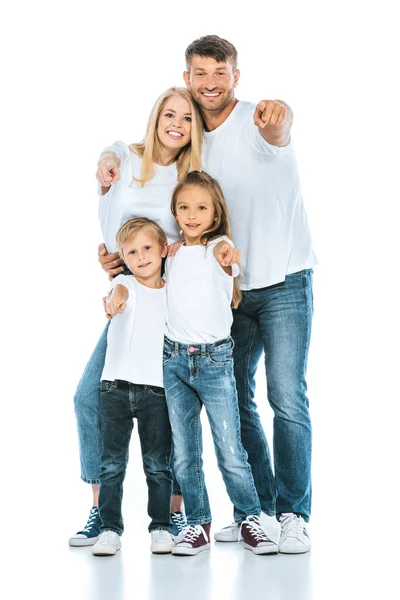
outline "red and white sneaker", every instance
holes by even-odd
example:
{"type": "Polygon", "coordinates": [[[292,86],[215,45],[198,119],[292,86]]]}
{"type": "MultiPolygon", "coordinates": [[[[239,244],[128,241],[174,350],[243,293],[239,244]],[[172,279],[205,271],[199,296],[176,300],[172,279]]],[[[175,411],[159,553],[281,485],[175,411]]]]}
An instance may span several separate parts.
{"type": "Polygon", "coordinates": [[[170,552],[174,555],[196,555],[205,550],[209,550],[210,546],[210,530],[211,524],[195,525],[189,525],[185,527],[179,536],[175,537],[175,545],[170,552]]]}
{"type": "Polygon", "coordinates": [[[276,554],[278,551],[278,545],[272,540],[267,535],[261,524],[259,516],[253,515],[249,515],[241,524],[241,533],[245,548],[252,551],[255,554],[276,554]]]}

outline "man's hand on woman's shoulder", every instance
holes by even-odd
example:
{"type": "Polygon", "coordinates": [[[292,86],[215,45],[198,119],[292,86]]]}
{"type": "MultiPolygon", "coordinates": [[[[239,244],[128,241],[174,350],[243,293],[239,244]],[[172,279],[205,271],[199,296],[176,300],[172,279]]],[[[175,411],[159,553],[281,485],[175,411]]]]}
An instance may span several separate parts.
{"type": "Polygon", "coordinates": [[[116,253],[108,253],[105,244],[101,243],[98,247],[98,259],[102,267],[107,273],[109,276],[110,281],[117,275],[124,272],[124,264],[118,252],[116,253]]]}

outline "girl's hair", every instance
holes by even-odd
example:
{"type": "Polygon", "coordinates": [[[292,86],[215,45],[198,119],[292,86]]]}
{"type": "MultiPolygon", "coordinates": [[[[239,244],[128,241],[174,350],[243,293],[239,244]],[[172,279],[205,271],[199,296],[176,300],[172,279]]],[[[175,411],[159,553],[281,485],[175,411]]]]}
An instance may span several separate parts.
{"type": "MultiPolygon", "coordinates": [[[[191,187],[200,187],[208,192],[212,200],[215,213],[215,219],[213,224],[210,229],[204,232],[201,239],[201,243],[205,245],[216,237],[225,236],[232,239],[228,212],[225,200],[220,186],[217,180],[212,177],[204,171],[192,171],[186,175],[184,179],[178,182],[173,192],[171,200],[171,211],[175,218],[177,213],[176,208],[179,194],[184,188],[191,187]]],[[[241,300],[241,293],[237,276],[234,280],[232,307],[236,309],[241,300]]]]}
{"type": "Polygon", "coordinates": [[[123,245],[129,240],[135,237],[141,230],[145,229],[152,232],[162,250],[167,243],[167,239],[165,234],[161,227],[155,222],[147,218],[137,218],[127,221],[118,231],[116,238],[118,250],[122,258],[124,258],[123,253],[123,245]]]}
{"type": "Polygon", "coordinates": [[[141,143],[130,144],[130,149],[142,158],[142,163],[140,179],[133,178],[140,182],[142,186],[154,176],[155,170],[155,164],[159,164],[161,153],[161,143],[158,137],[157,130],[160,114],[164,107],[166,101],[171,97],[176,96],[180,96],[188,102],[191,112],[191,141],[184,147],[180,151],[176,159],[178,175],[178,180],[182,180],[190,170],[196,170],[200,169],[201,161],[201,149],[203,133],[203,122],[199,110],[194,102],[190,93],[186,88],[176,87],[171,87],[164,92],[157,100],[153,107],[148,121],[145,138],[141,143]]]}

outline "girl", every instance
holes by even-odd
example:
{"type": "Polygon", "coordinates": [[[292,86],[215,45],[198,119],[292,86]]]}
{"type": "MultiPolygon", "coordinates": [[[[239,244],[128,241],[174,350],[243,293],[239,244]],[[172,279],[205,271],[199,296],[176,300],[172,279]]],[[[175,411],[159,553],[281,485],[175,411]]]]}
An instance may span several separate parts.
{"type": "Polygon", "coordinates": [[[245,547],[257,554],[277,553],[277,545],[267,537],[260,523],[259,516],[261,509],[247,457],[240,439],[240,424],[232,355],[233,344],[230,334],[232,319],[231,304],[236,308],[240,299],[240,293],[234,278],[238,273],[239,252],[234,248],[230,238],[230,227],[225,203],[219,183],[204,172],[191,172],[177,185],[172,196],[171,209],[184,236],[184,242],[174,257],[168,258],[166,264],[167,292],[167,322],[164,349],[164,385],[172,430],[174,450],[174,471],[183,493],[188,525],[176,539],[172,553],[178,555],[193,555],[209,548],[211,515],[202,466],[202,443],[200,413],[204,403],[210,424],[218,463],[230,498],[235,507],[234,514],[235,522],[240,523],[245,547]]]}
{"type": "MultiPolygon", "coordinates": [[[[179,240],[179,230],[169,208],[171,195],[177,180],[184,178],[188,171],[200,167],[202,124],[196,107],[187,89],[173,87],[164,92],[155,103],[150,116],[144,142],[128,146],[120,141],[107,149],[100,159],[96,176],[100,184],[99,195],[99,217],[106,247],[110,253],[116,253],[116,234],[122,224],[133,217],[147,217],[157,222],[165,232],[169,243],[179,240]]],[[[84,481],[92,485],[93,505],[86,526],[68,540],[71,546],[93,545],[97,541],[101,524],[98,508],[101,444],[99,423],[100,379],[103,370],[107,345],[107,325],[79,382],[74,399],[80,449],[81,476],[84,481]]],[[[171,508],[174,512],[181,503],[178,496],[171,508]]],[[[118,254],[113,254],[115,267],[121,263],[118,254]]],[[[182,514],[173,515],[179,526],[182,522],[182,514]]],[[[123,272],[125,267],[119,267],[117,272],[123,272]]],[[[175,489],[176,496],[180,490],[175,489]]]]}

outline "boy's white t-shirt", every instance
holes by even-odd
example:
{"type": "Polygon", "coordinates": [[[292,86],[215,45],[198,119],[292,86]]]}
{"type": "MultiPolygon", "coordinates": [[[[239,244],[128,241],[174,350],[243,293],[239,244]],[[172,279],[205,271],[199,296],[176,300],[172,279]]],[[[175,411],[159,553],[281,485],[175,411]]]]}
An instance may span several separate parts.
{"type": "Polygon", "coordinates": [[[119,141],[103,150],[116,153],[120,159],[120,180],[111,186],[109,191],[105,195],[101,195],[101,185],[98,186],[99,202],[99,219],[104,241],[109,253],[117,252],[116,235],[120,227],[130,219],[138,217],[146,217],[158,223],[165,232],[169,244],[177,241],[180,237],[178,227],[170,209],[171,196],[174,188],[177,183],[177,174],[176,163],[168,166],[155,165],[155,175],[142,188],[139,182],[134,180],[133,176],[140,179],[142,159],[128,148],[124,142],[119,141]]]}
{"type": "Polygon", "coordinates": [[[301,192],[297,164],[291,142],[283,147],[276,147],[266,142],[252,120],[256,105],[240,101],[226,120],[215,130],[204,133],[202,157],[202,168],[220,182],[228,208],[234,245],[242,252],[241,267],[242,271],[241,288],[247,290],[265,287],[284,281],[286,275],[314,266],[317,261],[312,248],[311,238],[301,192]]]}
{"type": "Polygon", "coordinates": [[[163,346],[166,318],[166,286],[159,289],[149,288],[141,284],[131,275],[119,275],[111,282],[111,290],[119,283],[128,289],[129,295],[126,308],[124,312],[113,317],[108,330],[106,358],[101,380],[113,381],[117,379],[127,381],[136,384],[151,385],[163,387],[163,369],[162,360],[163,346]]]}
{"type": "Polygon", "coordinates": [[[233,290],[233,277],[237,275],[239,271],[237,265],[232,266],[232,276],[228,275],[218,263],[213,253],[214,247],[219,241],[224,240],[231,242],[228,238],[222,236],[211,241],[206,247],[201,245],[190,246],[182,245],[174,257],[168,257],[166,263],[165,276],[167,283],[167,314],[166,335],[169,339],[185,344],[213,343],[229,337],[232,323],[232,314],[231,305],[233,290]]]}

